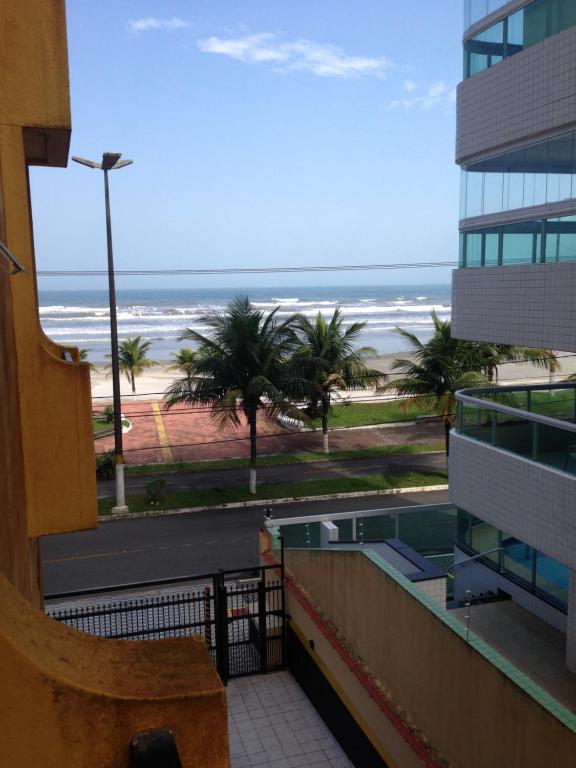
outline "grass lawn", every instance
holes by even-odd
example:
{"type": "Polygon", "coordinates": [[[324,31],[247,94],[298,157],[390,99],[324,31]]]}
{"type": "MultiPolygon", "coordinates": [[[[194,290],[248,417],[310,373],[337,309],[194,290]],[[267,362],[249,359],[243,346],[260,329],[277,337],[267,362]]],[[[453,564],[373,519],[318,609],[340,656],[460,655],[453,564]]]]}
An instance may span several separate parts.
{"type": "Polygon", "coordinates": [[[94,434],[98,434],[101,432],[113,430],[113,423],[109,422],[104,419],[93,418],[93,428],[94,434]]]}
{"type": "MultiPolygon", "coordinates": [[[[445,447],[444,440],[426,443],[333,452],[327,456],[322,453],[310,452],[300,452],[282,455],[264,455],[258,457],[258,466],[270,466],[301,463],[385,457],[395,455],[408,455],[443,451],[445,447]]],[[[133,476],[182,472],[205,471],[221,469],[248,467],[250,460],[242,458],[227,459],[165,464],[152,464],[126,467],[126,474],[133,476]]]]}
{"type": "MultiPolygon", "coordinates": [[[[214,506],[236,502],[250,502],[260,499],[269,499],[342,493],[445,484],[447,480],[446,472],[436,473],[406,473],[353,478],[344,478],[309,481],[295,484],[291,483],[265,484],[259,485],[257,494],[253,497],[243,488],[234,488],[180,491],[167,494],[159,506],[154,510],[161,510],[203,506],[214,506]]],[[[143,496],[130,496],[126,499],[131,512],[136,513],[149,510],[150,506],[145,504],[143,496]]],[[[108,515],[115,502],[114,498],[98,499],[98,510],[100,515],[108,515]]]]}
{"type": "MultiPolygon", "coordinates": [[[[429,415],[419,404],[420,400],[392,400],[379,403],[353,403],[346,405],[335,405],[329,417],[329,428],[362,426],[392,422],[411,421],[418,416],[429,415]]],[[[321,428],[321,418],[311,420],[306,426],[321,428]]]]}
{"type": "MultiPolygon", "coordinates": [[[[113,422],[110,422],[105,419],[99,419],[93,417],[93,429],[94,435],[96,435],[106,431],[113,432],[114,428],[113,422]]],[[[126,419],[122,419],[121,423],[123,427],[128,427],[131,423],[126,419]]]]}

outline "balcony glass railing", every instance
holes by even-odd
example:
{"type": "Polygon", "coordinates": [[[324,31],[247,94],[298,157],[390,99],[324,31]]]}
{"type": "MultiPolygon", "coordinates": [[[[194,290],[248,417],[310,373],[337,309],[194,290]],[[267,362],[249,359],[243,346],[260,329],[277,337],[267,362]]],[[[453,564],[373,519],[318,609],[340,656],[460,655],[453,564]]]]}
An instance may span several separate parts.
{"type": "Polygon", "coordinates": [[[360,512],[336,513],[332,515],[312,516],[304,518],[274,519],[270,521],[269,527],[277,528],[286,549],[321,549],[321,523],[330,521],[338,528],[338,543],[360,543],[379,542],[394,538],[398,538],[421,555],[430,557],[451,554],[455,532],[456,508],[451,505],[439,504],[405,508],[393,508],[360,512]]]}
{"type": "Polygon", "coordinates": [[[569,474],[576,475],[576,384],[563,384],[555,386],[506,387],[463,390],[457,394],[458,405],[457,433],[551,467],[569,474]]]}

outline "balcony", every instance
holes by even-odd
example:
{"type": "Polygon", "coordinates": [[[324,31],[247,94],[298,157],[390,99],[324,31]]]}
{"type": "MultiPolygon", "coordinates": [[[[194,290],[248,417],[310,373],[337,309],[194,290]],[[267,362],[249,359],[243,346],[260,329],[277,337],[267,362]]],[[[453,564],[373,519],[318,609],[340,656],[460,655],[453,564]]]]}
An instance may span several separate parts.
{"type": "Polygon", "coordinates": [[[452,502],[510,535],[514,536],[572,568],[576,566],[574,543],[576,535],[576,520],[573,513],[573,501],[576,490],[576,384],[470,389],[458,392],[458,417],[456,429],[451,438],[450,475],[450,497],[452,502]]]}

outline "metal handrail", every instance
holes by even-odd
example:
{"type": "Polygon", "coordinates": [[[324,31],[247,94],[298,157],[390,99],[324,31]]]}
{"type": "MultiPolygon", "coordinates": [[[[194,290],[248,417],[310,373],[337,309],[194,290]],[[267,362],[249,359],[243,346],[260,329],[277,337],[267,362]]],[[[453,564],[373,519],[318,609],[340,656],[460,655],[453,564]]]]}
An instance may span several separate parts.
{"type": "MultiPolygon", "coordinates": [[[[458,402],[466,403],[486,410],[500,412],[517,418],[522,417],[528,421],[535,422],[559,429],[576,433],[576,424],[529,411],[520,408],[516,408],[491,401],[491,400],[473,396],[480,393],[521,392],[560,390],[576,390],[576,384],[564,384],[560,385],[528,385],[521,387],[511,385],[494,388],[467,388],[456,392],[456,398],[458,402]]],[[[455,431],[460,432],[459,426],[455,431]]]]}
{"type": "Polygon", "coordinates": [[[10,263],[12,267],[12,274],[15,274],[19,272],[25,272],[26,270],[22,265],[11,252],[6,245],[1,239],[0,242],[0,252],[10,263]]]}
{"type": "Polygon", "coordinates": [[[408,507],[386,507],[377,509],[352,511],[337,513],[329,513],[296,517],[278,518],[269,517],[265,519],[264,524],[267,529],[284,527],[285,526],[338,521],[341,520],[386,516],[390,516],[398,514],[408,514],[412,512],[426,512],[452,508],[456,505],[448,503],[439,503],[428,505],[415,505],[408,507]]]}

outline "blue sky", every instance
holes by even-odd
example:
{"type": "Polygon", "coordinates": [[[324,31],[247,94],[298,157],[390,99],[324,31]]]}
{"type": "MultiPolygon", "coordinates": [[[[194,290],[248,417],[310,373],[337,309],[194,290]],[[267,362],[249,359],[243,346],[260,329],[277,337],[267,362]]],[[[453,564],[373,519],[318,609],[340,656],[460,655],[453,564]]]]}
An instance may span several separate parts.
{"type": "MultiPolygon", "coordinates": [[[[115,253],[117,267],[173,268],[306,265],[452,260],[457,259],[458,173],[453,161],[455,118],[454,90],[461,73],[462,0],[155,0],[67,0],[73,132],[70,153],[98,159],[103,151],[120,151],[135,164],[111,175],[115,253]]],[[[105,268],[105,240],[101,173],[71,163],[67,169],[32,168],[31,176],[38,269],[105,268]]],[[[311,280],[340,284],[448,282],[449,270],[423,270],[410,272],[289,276],[289,285],[308,284],[311,280]]],[[[267,285],[270,277],[216,278],[187,278],[189,286],[267,285]]],[[[104,287],[102,279],[41,280],[41,287],[104,287]]],[[[120,281],[120,287],[144,287],[152,283],[143,277],[120,281]]],[[[151,287],[181,287],[183,282],[161,277],[151,287]]]]}

